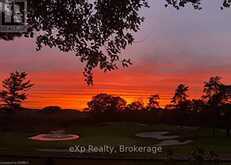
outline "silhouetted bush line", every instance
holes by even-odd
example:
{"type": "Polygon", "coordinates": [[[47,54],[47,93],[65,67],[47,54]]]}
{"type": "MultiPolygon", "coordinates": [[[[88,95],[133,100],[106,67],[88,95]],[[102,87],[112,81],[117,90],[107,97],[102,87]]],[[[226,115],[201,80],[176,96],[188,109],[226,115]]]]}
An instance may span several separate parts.
{"type": "Polygon", "coordinates": [[[109,94],[103,93],[98,94],[91,99],[88,103],[88,108],[84,110],[92,113],[93,118],[98,121],[128,121],[137,122],[160,123],[174,124],[182,126],[185,125],[190,125],[204,127],[209,127],[213,128],[213,135],[215,135],[215,128],[226,128],[226,132],[228,137],[230,134],[231,104],[231,86],[223,84],[220,77],[216,76],[204,82],[203,94],[200,99],[190,99],[188,94],[189,88],[187,85],[183,84],[178,85],[175,91],[174,95],[171,99],[171,104],[166,105],[164,109],[159,106],[159,95],[152,95],[148,98],[148,102],[146,107],[142,101],[135,101],[129,104],[122,98],[118,96],[116,97],[109,94]]]}
{"type": "MultiPolygon", "coordinates": [[[[113,121],[118,122],[122,121],[129,122],[140,122],[153,124],[158,123],[171,124],[189,126],[195,126],[210,127],[213,125],[214,121],[212,116],[210,112],[209,111],[203,112],[185,112],[174,110],[165,110],[161,111],[157,111],[133,112],[111,112],[97,113],[93,113],[91,114],[96,122],[111,122],[113,121]]],[[[218,126],[216,127],[225,128],[228,121],[224,120],[224,117],[220,117],[216,124],[218,126]]]]}
{"type": "Polygon", "coordinates": [[[81,125],[90,125],[93,123],[95,123],[92,118],[91,115],[86,112],[71,111],[67,111],[63,110],[59,112],[51,113],[42,113],[42,111],[30,110],[23,110],[21,111],[17,111],[13,113],[6,112],[2,111],[0,111],[0,131],[9,131],[20,132],[22,131],[27,132],[39,130],[45,131],[47,130],[49,131],[54,129],[63,129],[67,130],[81,125]]]}
{"type": "MultiPolygon", "coordinates": [[[[13,113],[5,113],[2,111],[0,111],[0,122],[1,126],[0,129],[3,131],[19,131],[26,130],[24,131],[44,130],[48,130],[52,128],[63,129],[69,129],[77,127],[75,126],[88,125],[93,125],[97,123],[108,122],[134,122],[152,124],[162,124],[179,125],[186,126],[209,127],[214,128],[214,122],[213,117],[209,111],[199,112],[185,112],[174,110],[150,111],[124,112],[106,112],[102,113],[80,112],[75,112],[63,111],[52,113],[41,113],[40,111],[24,110],[24,111],[13,113]]],[[[224,116],[221,116],[215,123],[217,128],[221,128],[226,129],[227,125],[231,125],[231,120],[226,120],[224,116]]]]}
{"type": "Polygon", "coordinates": [[[28,97],[26,93],[33,85],[27,77],[27,72],[19,72],[17,71],[10,74],[9,78],[2,81],[3,88],[0,92],[0,98],[3,103],[0,106],[0,129],[5,130],[16,130],[19,128],[24,130],[26,129],[30,130],[33,129],[59,127],[66,129],[73,127],[77,124],[85,124],[104,122],[118,122],[122,121],[129,122],[143,122],[152,124],[159,123],[171,124],[183,126],[184,125],[204,127],[209,127],[213,128],[213,135],[215,135],[215,128],[225,128],[227,136],[230,136],[231,122],[231,86],[223,84],[219,76],[211,77],[208,82],[204,82],[203,96],[199,99],[194,99],[190,100],[188,93],[189,87],[183,83],[177,86],[174,96],[171,99],[171,104],[167,105],[164,109],[160,107],[159,102],[160,98],[158,94],[149,96],[148,101],[146,106],[142,101],[136,101],[129,103],[121,97],[103,93],[98,94],[91,99],[87,104],[88,108],[84,109],[84,112],[65,110],[58,106],[49,106],[37,111],[29,110],[21,107],[21,103],[28,97]]]}

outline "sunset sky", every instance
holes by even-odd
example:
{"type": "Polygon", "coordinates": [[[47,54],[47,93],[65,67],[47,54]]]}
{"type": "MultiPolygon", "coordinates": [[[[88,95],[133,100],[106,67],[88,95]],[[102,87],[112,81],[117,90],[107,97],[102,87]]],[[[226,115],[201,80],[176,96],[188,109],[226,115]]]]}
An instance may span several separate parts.
{"type": "Polygon", "coordinates": [[[224,83],[231,84],[231,23],[230,19],[231,13],[231,9],[220,10],[220,1],[211,0],[203,1],[203,10],[199,11],[193,10],[190,6],[178,11],[176,9],[164,7],[165,3],[163,0],[150,0],[151,8],[143,10],[141,13],[146,19],[140,31],[135,36],[135,43],[122,52],[133,60],[133,65],[127,69],[122,69],[108,73],[97,70],[94,75],[94,86],[90,87],[86,85],[82,74],[83,64],[80,63],[78,58],[71,53],[61,53],[56,49],[45,48],[38,52],[35,51],[35,44],[33,39],[20,38],[13,41],[0,41],[0,81],[6,78],[10,72],[17,70],[28,72],[30,77],[35,85],[30,92],[28,100],[23,105],[26,107],[37,108],[41,108],[48,105],[58,105],[64,108],[68,108],[83,109],[91,97],[99,93],[107,93],[121,96],[129,102],[137,100],[145,101],[148,96],[154,94],[159,94],[161,99],[159,103],[163,106],[169,103],[169,100],[172,96],[176,87],[180,82],[189,85],[191,98],[199,98],[202,94],[203,82],[213,76],[217,75],[222,77],[224,83]]]}

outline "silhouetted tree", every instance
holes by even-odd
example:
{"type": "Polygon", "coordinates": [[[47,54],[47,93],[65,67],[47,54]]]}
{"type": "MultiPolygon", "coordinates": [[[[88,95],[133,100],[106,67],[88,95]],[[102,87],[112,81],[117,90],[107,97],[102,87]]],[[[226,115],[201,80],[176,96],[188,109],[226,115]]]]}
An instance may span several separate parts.
{"type": "Polygon", "coordinates": [[[181,110],[185,110],[183,108],[183,106],[187,100],[188,97],[187,92],[189,87],[183,84],[180,84],[176,89],[175,93],[171,101],[171,103],[175,104],[177,106],[175,107],[181,110]]]}
{"type": "Polygon", "coordinates": [[[144,104],[142,102],[138,101],[135,101],[127,105],[127,110],[130,111],[141,111],[145,110],[144,104]]]}
{"type": "Polygon", "coordinates": [[[185,120],[186,120],[185,112],[189,109],[191,104],[190,100],[186,99],[188,98],[187,92],[189,87],[183,84],[179,84],[181,85],[178,85],[175,91],[175,93],[171,101],[171,103],[173,103],[175,105],[176,109],[176,119],[177,121],[180,125],[181,126],[183,125],[185,120]]]}
{"type": "Polygon", "coordinates": [[[36,37],[37,50],[40,50],[43,46],[47,46],[51,48],[55,47],[64,52],[73,52],[76,56],[80,57],[80,61],[85,63],[84,75],[86,76],[86,80],[90,85],[92,82],[92,70],[97,67],[105,71],[110,71],[116,69],[119,61],[124,67],[126,67],[131,64],[130,59],[124,59],[120,54],[122,49],[126,49],[127,45],[132,44],[134,40],[133,33],[138,31],[144,19],[139,13],[140,9],[144,7],[148,7],[147,0],[67,0],[49,0],[43,1],[27,0],[27,16],[28,30],[25,34],[13,33],[0,33],[0,38],[7,40],[11,40],[18,36],[36,37]]]}
{"type": "Polygon", "coordinates": [[[148,99],[147,108],[149,110],[153,110],[161,108],[160,107],[159,102],[160,98],[159,95],[151,95],[148,99]]]}
{"type": "Polygon", "coordinates": [[[16,108],[21,106],[22,101],[26,100],[27,98],[27,96],[25,92],[30,89],[33,85],[30,80],[27,80],[27,75],[29,75],[25,72],[20,72],[16,71],[16,72],[10,74],[10,77],[2,81],[3,85],[3,89],[0,93],[0,96],[1,100],[5,103],[5,107],[6,106],[12,110],[15,110],[16,108]]]}
{"type": "Polygon", "coordinates": [[[117,97],[113,97],[113,105],[115,108],[113,109],[116,109],[118,111],[122,111],[126,108],[127,102],[126,103],[125,99],[122,98],[118,96],[117,97]]]}
{"type": "Polygon", "coordinates": [[[231,126],[230,127],[231,121],[231,104],[224,104],[221,108],[223,112],[221,113],[223,113],[222,117],[223,115],[223,120],[224,126],[226,129],[226,135],[229,136],[230,136],[230,132],[231,126]]]}
{"type": "Polygon", "coordinates": [[[111,95],[102,93],[104,94],[99,94],[93,97],[92,99],[88,104],[89,111],[94,112],[114,112],[119,111],[124,109],[126,105],[126,101],[123,98],[119,97],[115,97],[111,95]]]}
{"type": "Polygon", "coordinates": [[[44,107],[42,110],[42,112],[53,113],[58,112],[62,110],[62,108],[58,106],[46,106],[48,107],[44,107]]]}
{"type": "Polygon", "coordinates": [[[205,107],[205,102],[204,104],[203,100],[199,99],[193,99],[191,102],[191,110],[195,112],[201,112],[205,107]]]}
{"type": "Polygon", "coordinates": [[[165,110],[175,110],[176,108],[177,107],[173,104],[168,104],[165,106],[165,110]]]}
{"type": "Polygon", "coordinates": [[[178,106],[180,110],[185,111],[191,111],[192,109],[192,101],[188,99],[186,100],[180,104],[178,105],[180,106],[178,106]]]}
{"type": "Polygon", "coordinates": [[[215,108],[222,104],[226,99],[225,95],[225,91],[223,89],[224,84],[220,81],[221,79],[220,77],[216,76],[215,77],[211,77],[208,82],[204,82],[204,86],[203,93],[204,93],[202,97],[206,102],[207,100],[207,104],[215,108]]]}
{"type": "Polygon", "coordinates": [[[211,122],[213,126],[213,135],[215,135],[215,129],[218,122],[219,116],[220,116],[220,112],[219,107],[223,104],[226,99],[224,90],[223,89],[224,84],[220,81],[221,79],[221,78],[217,76],[213,77],[211,77],[208,82],[204,82],[204,88],[203,92],[204,94],[202,97],[207,103],[211,111],[210,112],[212,116],[212,120],[211,122]]]}
{"type": "MultiPolygon", "coordinates": [[[[167,4],[165,5],[166,7],[171,6],[175,7],[178,11],[181,8],[185,7],[188,4],[190,4],[195,8],[193,9],[200,10],[202,9],[201,1],[203,0],[166,0],[167,4]]],[[[227,8],[229,8],[231,4],[231,1],[229,0],[223,0],[223,5],[222,3],[220,8],[222,9],[227,8]]]]}

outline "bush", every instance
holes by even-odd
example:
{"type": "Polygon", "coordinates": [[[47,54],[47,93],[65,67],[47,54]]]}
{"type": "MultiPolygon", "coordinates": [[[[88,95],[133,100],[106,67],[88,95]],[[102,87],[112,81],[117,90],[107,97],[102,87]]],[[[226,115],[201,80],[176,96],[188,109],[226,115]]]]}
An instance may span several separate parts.
{"type": "Polygon", "coordinates": [[[44,112],[53,113],[58,112],[62,110],[62,108],[58,106],[46,106],[48,107],[44,107],[42,110],[42,112],[44,112]]]}

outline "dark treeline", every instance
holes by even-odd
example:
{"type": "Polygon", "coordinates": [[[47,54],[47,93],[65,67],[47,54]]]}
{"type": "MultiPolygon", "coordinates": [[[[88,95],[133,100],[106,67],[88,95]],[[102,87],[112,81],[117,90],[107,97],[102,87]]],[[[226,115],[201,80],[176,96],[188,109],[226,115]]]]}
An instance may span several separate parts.
{"type": "Polygon", "coordinates": [[[96,112],[120,112],[143,111],[152,111],[169,110],[173,110],[191,112],[200,112],[209,110],[214,112],[223,114],[225,109],[229,108],[231,97],[231,86],[226,85],[221,82],[221,78],[217,76],[209,78],[209,81],[205,81],[204,84],[203,92],[202,96],[198,99],[190,99],[188,94],[189,88],[187,85],[183,84],[178,85],[175,91],[174,95],[171,99],[171,103],[162,108],[159,103],[160,97],[157,93],[148,97],[147,106],[141,101],[135,101],[128,104],[125,99],[121,97],[108,94],[104,93],[98,94],[92,98],[92,100],[88,102],[88,108],[85,109],[85,111],[96,112]]]}
{"type": "MultiPolygon", "coordinates": [[[[197,99],[190,99],[188,94],[189,88],[187,85],[183,84],[178,85],[172,98],[171,99],[171,103],[162,108],[159,103],[160,97],[157,93],[148,97],[148,101],[146,105],[140,101],[135,101],[129,104],[121,97],[103,93],[95,95],[88,103],[88,107],[84,111],[84,116],[81,120],[86,120],[89,122],[124,121],[146,122],[151,123],[159,123],[176,124],[181,126],[186,125],[203,126],[212,128],[213,135],[215,135],[215,128],[223,128],[227,130],[228,137],[230,133],[231,117],[231,87],[222,83],[220,77],[215,76],[204,82],[203,92],[201,98],[197,99]]],[[[17,71],[10,74],[9,78],[2,81],[3,88],[0,92],[1,108],[1,112],[11,112],[10,114],[15,114],[13,113],[25,109],[20,106],[22,102],[28,98],[26,93],[33,85],[27,77],[28,74],[24,72],[19,72],[17,71]]],[[[62,113],[66,113],[58,106],[47,106],[38,112],[47,112],[37,116],[44,116],[61,112],[62,113]]],[[[65,122],[68,123],[68,118],[65,122]]]]}
{"type": "Polygon", "coordinates": [[[139,101],[136,101],[128,104],[124,99],[120,97],[116,97],[109,94],[99,94],[93,97],[91,101],[87,103],[89,107],[84,110],[91,112],[97,118],[101,121],[139,121],[155,123],[164,123],[182,125],[189,125],[211,127],[213,131],[212,131],[215,136],[215,128],[226,128],[228,137],[230,133],[231,115],[231,89],[230,91],[231,86],[226,85],[221,82],[221,77],[215,76],[204,82],[203,95],[198,99],[189,99],[189,95],[187,94],[189,89],[188,85],[181,84],[177,86],[174,96],[171,99],[171,103],[167,105],[163,108],[160,107],[159,102],[160,98],[159,94],[151,95],[148,99],[147,105],[139,101]]]}

